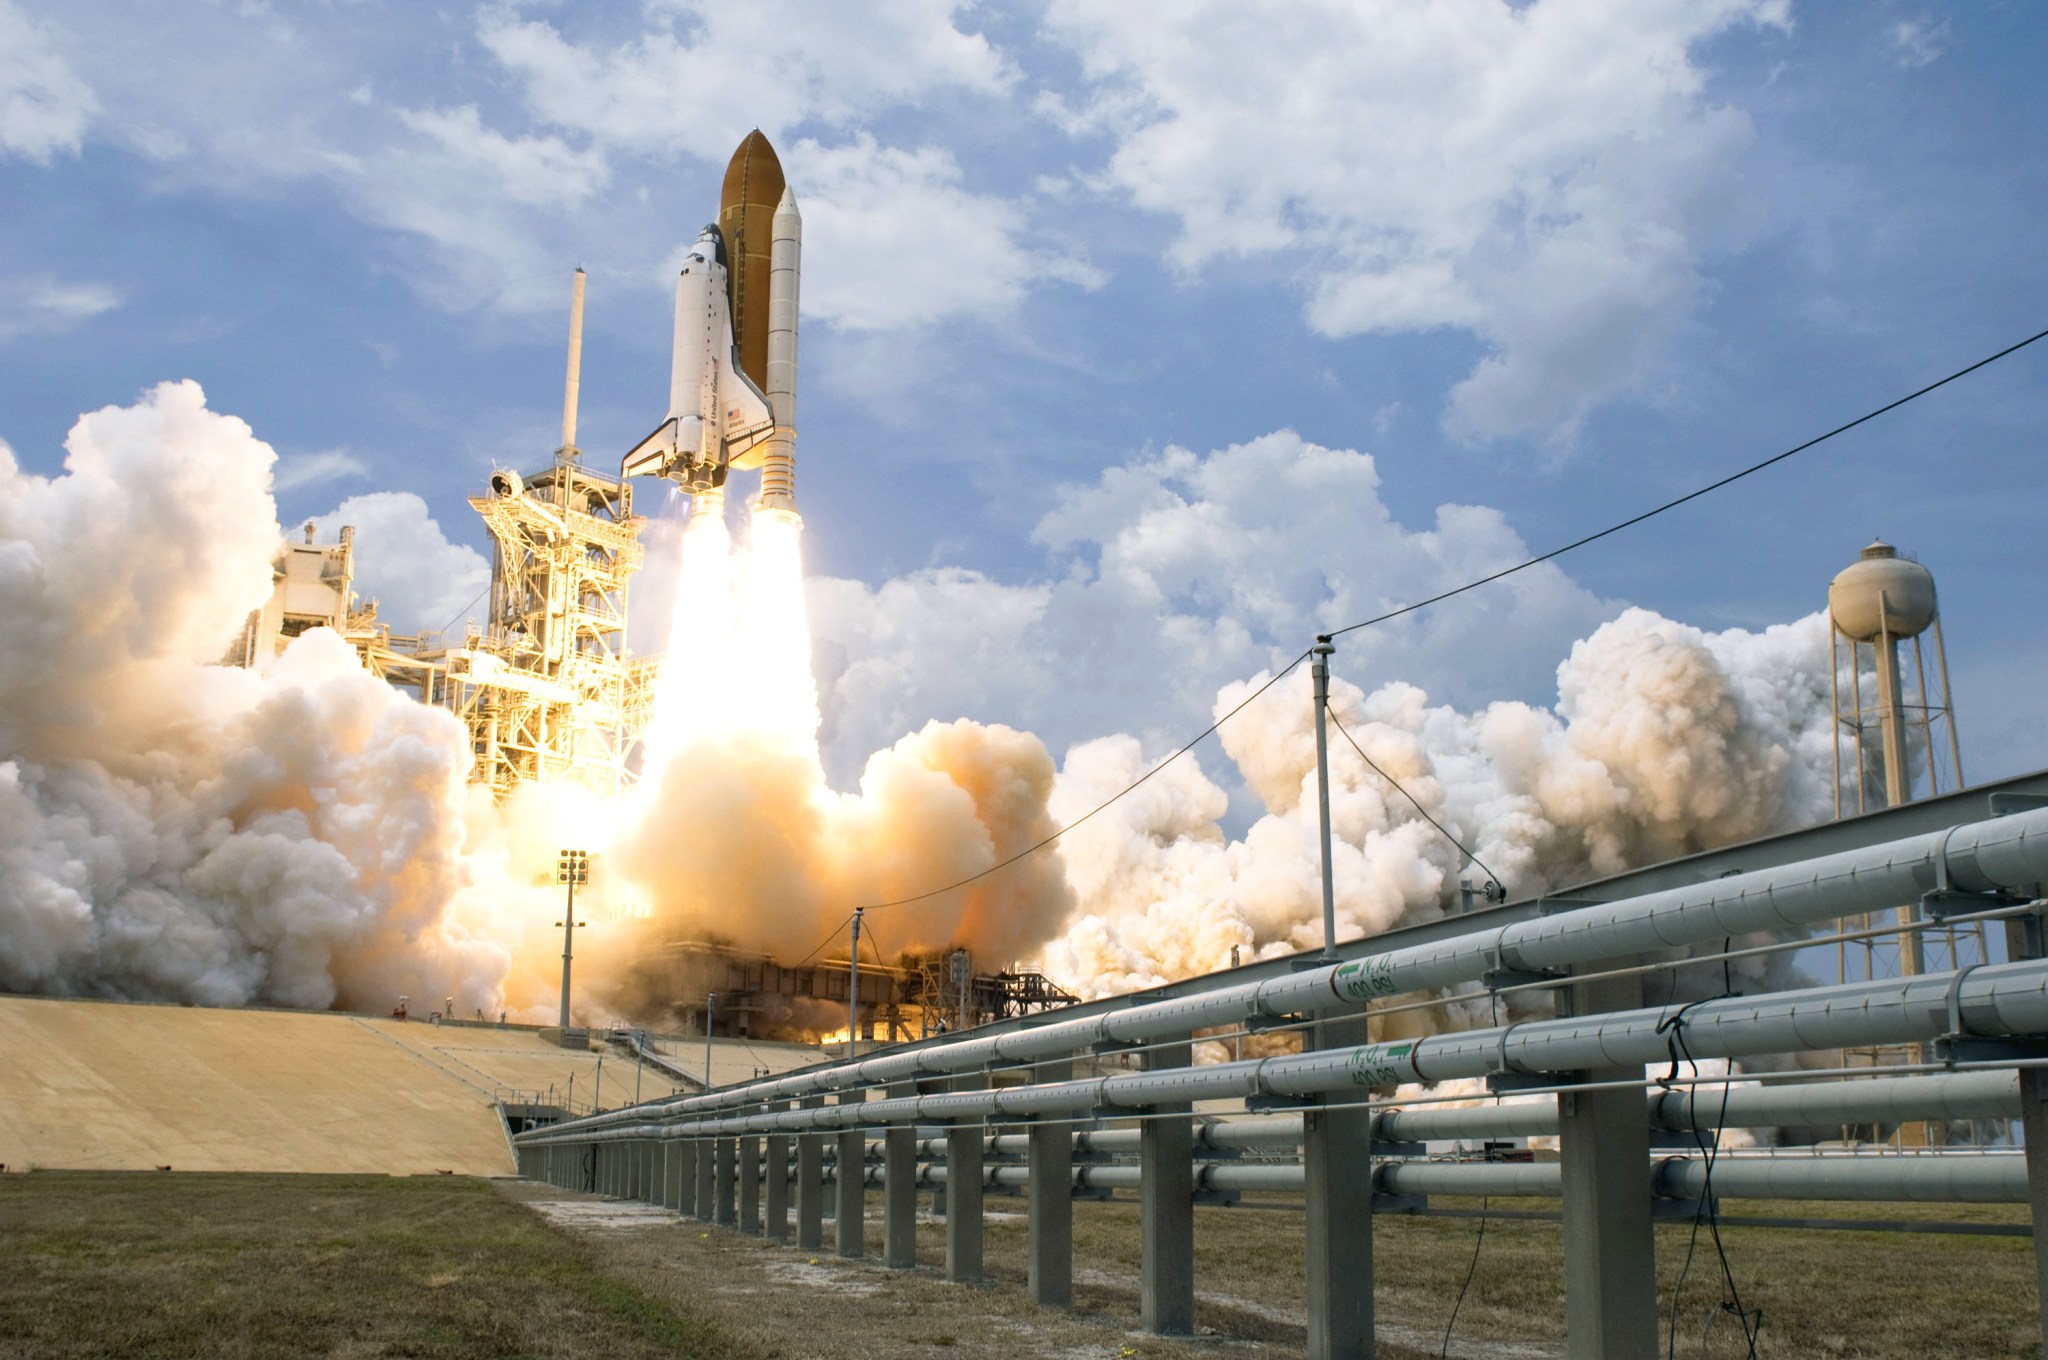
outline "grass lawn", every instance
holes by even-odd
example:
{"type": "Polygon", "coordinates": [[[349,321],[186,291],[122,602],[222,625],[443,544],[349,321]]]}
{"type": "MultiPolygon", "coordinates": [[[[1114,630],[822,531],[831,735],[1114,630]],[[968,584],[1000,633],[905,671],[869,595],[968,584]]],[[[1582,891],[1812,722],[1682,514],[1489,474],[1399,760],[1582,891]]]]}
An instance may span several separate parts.
{"type": "MultiPolygon", "coordinates": [[[[991,1197],[985,1285],[949,1285],[940,1278],[944,1223],[919,1224],[920,1271],[897,1271],[646,1211],[639,1222],[606,1227],[602,1203],[544,1186],[451,1178],[41,1172],[0,1178],[0,1357],[172,1356],[667,1357],[703,1360],[1006,1360],[1041,1355],[1187,1360],[1251,1352],[1279,1360],[1303,1353],[1303,1221],[1299,1211],[1201,1207],[1195,1221],[1198,1338],[1150,1338],[1138,1331],[1139,1212],[1132,1201],[1075,1204],[1075,1308],[1042,1310],[1028,1301],[1022,1200],[991,1197]],[[555,1227],[525,1204],[553,1200],[603,1212],[574,1230],[555,1227]]],[[[1763,1354],[1869,1360],[2039,1356],[2031,1242],[2023,1238],[1728,1228],[1723,1235],[1745,1305],[1764,1308],[1763,1354]]],[[[1463,1359],[1560,1356],[1563,1337],[1561,1234],[1556,1222],[1492,1221],[1450,1353],[1463,1359]]],[[[1384,1360],[1432,1357],[1472,1259],[1476,1220],[1381,1217],[1375,1221],[1376,1295],[1384,1360]]],[[[1744,1353],[1733,1320],[1714,1311],[1722,1291],[1719,1258],[1704,1239],[1690,1269],[1679,1319],[1677,1352],[1716,1359],[1744,1353]]],[[[2024,1222],[2021,1206],[1729,1203],[1729,1213],[2024,1222]]],[[[1662,1308],[1684,1260],[1689,1226],[1666,1223],[1655,1234],[1662,1308]]],[[[880,1223],[868,1222],[869,1250],[880,1247],[880,1223]]]]}
{"type": "Polygon", "coordinates": [[[747,1340],[673,1300],[662,1304],[598,1269],[588,1248],[505,1199],[486,1181],[464,1178],[173,1173],[39,1173],[0,1177],[0,1356],[247,1357],[318,1355],[357,1357],[664,1357],[668,1360],[751,1360],[760,1353],[747,1340]]]}

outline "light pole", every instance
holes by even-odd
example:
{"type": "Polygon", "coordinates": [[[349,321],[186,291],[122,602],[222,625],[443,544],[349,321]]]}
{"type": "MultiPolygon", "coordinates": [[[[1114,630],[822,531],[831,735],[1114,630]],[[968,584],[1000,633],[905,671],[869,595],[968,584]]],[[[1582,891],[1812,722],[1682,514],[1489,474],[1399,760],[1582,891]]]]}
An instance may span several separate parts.
{"type": "Polygon", "coordinates": [[[1328,637],[1319,637],[1313,649],[1312,671],[1314,688],[1316,755],[1317,759],[1323,934],[1322,962],[1337,961],[1333,881],[1331,820],[1326,729],[1329,688],[1329,657],[1335,650],[1328,637]]]}
{"type": "Polygon", "coordinates": [[[581,850],[565,849],[559,852],[557,882],[567,887],[567,904],[564,921],[559,923],[564,929],[560,999],[559,1028],[565,1035],[570,1027],[571,974],[573,949],[573,931],[578,924],[574,918],[574,895],[576,887],[588,881],[588,852],[581,850]]]}
{"type": "Polygon", "coordinates": [[[705,1016],[705,1066],[704,1087],[707,1092],[712,1089],[712,1037],[714,1028],[716,991],[707,992],[705,1016]]]}
{"type": "Polygon", "coordinates": [[[852,920],[848,1014],[848,1060],[857,1055],[858,980],[858,962],[860,935],[864,908],[856,908],[852,920]]]}

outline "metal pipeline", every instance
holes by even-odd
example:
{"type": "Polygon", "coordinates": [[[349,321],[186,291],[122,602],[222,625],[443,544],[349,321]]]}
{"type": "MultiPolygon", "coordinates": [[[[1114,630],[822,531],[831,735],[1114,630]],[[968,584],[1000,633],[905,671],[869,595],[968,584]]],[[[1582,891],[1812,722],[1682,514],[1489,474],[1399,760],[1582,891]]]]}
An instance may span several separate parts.
{"type": "MultiPolygon", "coordinates": [[[[2024,1153],[2009,1151],[1855,1154],[1782,1151],[1719,1155],[1711,1168],[1698,1156],[1654,1157],[1646,1167],[1647,1186],[1657,1199],[1700,1200],[1710,1183],[1717,1198],[1954,1203],[2025,1203],[2029,1197],[2024,1153]]],[[[1562,1189],[1560,1164],[1457,1161],[1410,1158],[1375,1162],[1374,1181],[1378,1193],[1397,1196],[1556,1197],[1562,1189]]],[[[1300,1192],[1305,1184],[1300,1163],[1209,1163],[1196,1168],[1195,1188],[1224,1192],[1300,1192]]],[[[1069,1168],[1074,1190],[1133,1191],[1142,1187],[1142,1168],[1135,1164],[1080,1164],[1069,1168]]],[[[1027,1187],[1031,1174],[1026,1166],[996,1164],[982,1168],[983,1184],[993,1187],[1027,1187]]],[[[916,1184],[935,1187],[947,1184],[950,1170],[943,1162],[924,1162],[917,1167],[916,1184]]],[[[886,1169],[879,1163],[861,1165],[863,1185],[886,1185],[886,1169]]],[[[837,1167],[827,1164],[822,1179],[836,1184],[837,1167]]]]}
{"type": "MultiPolygon", "coordinates": [[[[1223,1099],[1315,1100],[1336,1093],[1360,1094],[1364,1088],[1497,1074],[1544,1074],[1660,1063],[1678,1056],[1700,1059],[1931,1040],[1946,1034],[1993,1036],[2048,1033],[2048,961],[2031,960],[1933,974],[1500,1027],[1208,1066],[1132,1073],[1041,1085],[898,1097],[868,1102],[611,1127],[655,1130],[640,1137],[862,1128],[878,1124],[1043,1117],[1223,1099]]],[[[590,1140],[601,1132],[586,1121],[521,1136],[531,1142],[590,1140]]],[[[643,1121],[655,1112],[644,1107],[631,1113],[643,1121]]]]}
{"type": "MultiPolygon", "coordinates": [[[[1716,941],[1748,933],[1791,930],[1916,899],[1926,893],[2026,890],[2048,878],[2048,810],[2043,808],[1791,864],[1573,910],[1288,975],[1064,1022],[871,1057],[579,1121],[585,1129],[655,1115],[673,1117],[981,1068],[1063,1057],[1100,1045],[1112,1047],[1279,1016],[1357,1009],[1374,998],[1473,981],[1497,969],[1537,971],[1716,941]]],[[[932,1118],[970,1117],[979,1104],[976,1093],[958,1093],[955,1107],[932,1106],[932,1118]]],[[[1210,1088],[1160,1100],[1215,1098],[1231,1082],[1200,1083],[1210,1088]]],[[[1041,1113],[1072,1107],[1057,1104],[1035,1110],[1023,1105],[1003,1113],[1041,1113]]],[[[1213,1073],[1246,1067],[1241,1063],[1195,1070],[1213,1073]]]]}

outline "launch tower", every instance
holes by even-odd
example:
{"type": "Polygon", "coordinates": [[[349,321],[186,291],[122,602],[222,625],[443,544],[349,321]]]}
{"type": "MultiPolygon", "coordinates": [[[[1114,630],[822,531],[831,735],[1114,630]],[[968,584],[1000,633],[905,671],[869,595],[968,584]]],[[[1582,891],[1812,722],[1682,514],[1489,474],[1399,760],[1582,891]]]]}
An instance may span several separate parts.
{"type": "Polygon", "coordinates": [[[370,668],[429,702],[447,707],[466,725],[475,759],[472,782],[488,784],[500,800],[524,783],[567,779],[610,797],[628,784],[627,751],[645,723],[658,658],[635,658],[627,651],[628,585],[644,560],[628,482],[583,466],[576,442],[584,283],[580,268],[574,276],[561,444],[547,467],[524,476],[504,469],[492,473],[487,494],[469,499],[492,536],[494,548],[487,621],[458,638],[378,634],[361,644],[370,668]]]}

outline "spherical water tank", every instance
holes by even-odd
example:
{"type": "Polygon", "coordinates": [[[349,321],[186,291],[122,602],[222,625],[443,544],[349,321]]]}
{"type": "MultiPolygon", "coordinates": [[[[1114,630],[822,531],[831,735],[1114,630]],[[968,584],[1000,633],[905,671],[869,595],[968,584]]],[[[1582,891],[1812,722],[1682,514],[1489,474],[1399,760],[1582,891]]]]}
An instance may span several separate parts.
{"type": "Polygon", "coordinates": [[[1836,575],[1829,589],[1829,609],[1834,626],[1847,637],[1860,642],[1873,641],[1883,629],[1896,638],[1915,636],[1927,628],[1937,613],[1935,584],[1931,572],[1919,563],[1900,557],[1894,547],[1879,540],[1862,550],[1858,561],[1836,575]]]}

